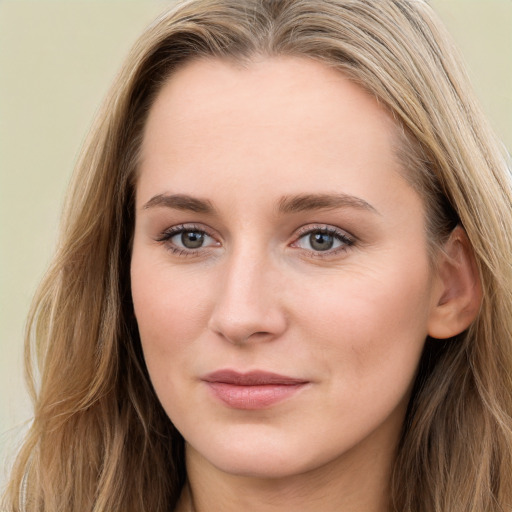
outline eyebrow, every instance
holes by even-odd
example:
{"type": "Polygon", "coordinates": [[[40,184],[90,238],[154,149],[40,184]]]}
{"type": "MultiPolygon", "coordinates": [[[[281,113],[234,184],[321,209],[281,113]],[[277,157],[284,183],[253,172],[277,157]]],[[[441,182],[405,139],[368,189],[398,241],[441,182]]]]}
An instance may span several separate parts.
{"type": "Polygon", "coordinates": [[[215,214],[215,209],[210,201],[182,194],[175,194],[171,195],[159,194],[151,198],[148,202],[144,204],[143,209],[148,209],[156,207],[165,207],[179,210],[197,212],[195,213],[215,214]]]}
{"type": "Polygon", "coordinates": [[[341,193],[335,194],[305,194],[294,196],[281,198],[278,203],[278,211],[283,214],[301,212],[311,210],[325,210],[341,208],[353,208],[379,214],[379,212],[369,203],[358,197],[341,193]]]}
{"type": "MultiPolygon", "coordinates": [[[[379,213],[371,204],[360,198],[347,194],[340,193],[336,194],[303,194],[299,195],[282,197],[277,204],[277,209],[280,214],[286,214],[302,212],[312,210],[325,210],[341,208],[353,208],[378,214],[379,213]]],[[[216,210],[210,201],[183,194],[157,194],[141,207],[147,209],[158,207],[163,207],[198,213],[211,214],[216,214],[216,210]]]]}

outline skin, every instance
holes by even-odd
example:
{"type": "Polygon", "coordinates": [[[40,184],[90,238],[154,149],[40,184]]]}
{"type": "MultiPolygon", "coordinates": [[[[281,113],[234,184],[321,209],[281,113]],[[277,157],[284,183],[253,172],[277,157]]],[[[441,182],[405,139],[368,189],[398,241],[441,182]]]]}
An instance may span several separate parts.
{"type": "Polygon", "coordinates": [[[223,60],[197,60],[182,67],[164,86],[153,105],[145,129],[136,197],[136,219],[131,270],[132,294],[147,367],[160,402],[185,439],[188,485],[177,510],[270,511],[384,511],[389,509],[388,481],[408,398],[426,336],[441,321],[436,307],[442,302],[443,286],[428,258],[423,201],[406,180],[393,148],[396,131],[390,116],[369,95],[338,72],[305,58],[257,59],[244,68],[223,60]],[[227,406],[212,395],[202,376],[225,367],[243,372],[258,369],[302,379],[309,383],[290,398],[261,410],[242,410],[227,406]],[[333,250],[314,250],[309,233],[330,228],[350,239],[336,239],[333,250]],[[185,225],[189,232],[205,231],[204,245],[193,251],[181,246],[181,234],[167,230],[185,225]],[[290,198],[307,195],[345,194],[344,199],[324,207],[303,201],[301,209],[290,198]],[[186,195],[206,203],[213,211],[197,211],[200,205],[189,200],[161,200],[162,195],[186,195]]]}

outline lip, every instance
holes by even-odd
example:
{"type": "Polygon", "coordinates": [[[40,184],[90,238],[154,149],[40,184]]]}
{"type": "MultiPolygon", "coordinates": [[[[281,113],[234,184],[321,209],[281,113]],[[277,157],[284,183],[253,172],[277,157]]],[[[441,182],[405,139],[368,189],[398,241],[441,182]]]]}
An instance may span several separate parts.
{"type": "Polygon", "coordinates": [[[258,370],[245,373],[232,370],[219,370],[203,377],[202,379],[216,397],[226,405],[232,408],[250,410],[264,409],[290,398],[307,385],[309,381],[264,371],[258,370]]]}

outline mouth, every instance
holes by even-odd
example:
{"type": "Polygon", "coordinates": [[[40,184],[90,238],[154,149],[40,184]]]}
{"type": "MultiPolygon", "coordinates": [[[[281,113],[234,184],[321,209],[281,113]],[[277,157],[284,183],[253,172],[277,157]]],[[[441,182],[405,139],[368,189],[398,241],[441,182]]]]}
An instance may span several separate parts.
{"type": "Polygon", "coordinates": [[[263,371],[254,371],[243,373],[232,370],[220,370],[207,375],[202,378],[215,397],[229,407],[237,409],[254,410],[267,408],[291,397],[307,385],[310,381],[263,371]]]}

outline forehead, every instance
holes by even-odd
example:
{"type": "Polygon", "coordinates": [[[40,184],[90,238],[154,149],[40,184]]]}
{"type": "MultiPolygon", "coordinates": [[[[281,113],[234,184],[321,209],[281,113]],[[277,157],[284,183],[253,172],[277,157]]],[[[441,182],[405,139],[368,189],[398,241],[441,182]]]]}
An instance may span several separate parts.
{"type": "Polygon", "coordinates": [[[394,150],[398,130],[389,113],[370,95],[338,71],[311,59],[294,57],[257,58],[245,66],[228,61],[213,59],[205,59],[189,62],[169,78],[158,95],[150,111],[144,133],[137,195],[148,196],[147,182],[158,183],[161,189],[195,187],[196,193],[202,194],[230,186],[254,190],[283,186],[283,193],[303,193],[303,189],[340,188],[346,193],[359,192],[374,182],[375,172],[396,172],[401,168],[394,150]]]}
{"type": "Polygon", "coordinates": [[[251,127],[266,126],[272,127],[288,123],[288,131],[294,128],[302,134],[319,135],[328,138],[335,124],[353,121],[359,115],[374,119],[374,123],[351,123],[350,131],[354,138],[371,138],[373,143],[378,142],[380,132],[384,127],[387,135],[395,134],[396,128],[389,114],[361,87],[346,78],[341,72],[314,60],[303,57],[280,57],[256,59],[243,65],[237,62],[210,58],[189,61],[169,78],[161,90],[151,108],[145,131],[146,147],[149,137],[157,142],[158,138],[154,127],[173,124],[183,137],[191,134],[183,130],[194,125],[194,135],[215,135],[208,130],[214,125],[220,127],[228,125],[241,128],[245,134],[251,127]],[[290,123],[297,120],[298,125],[290,123]]]}

